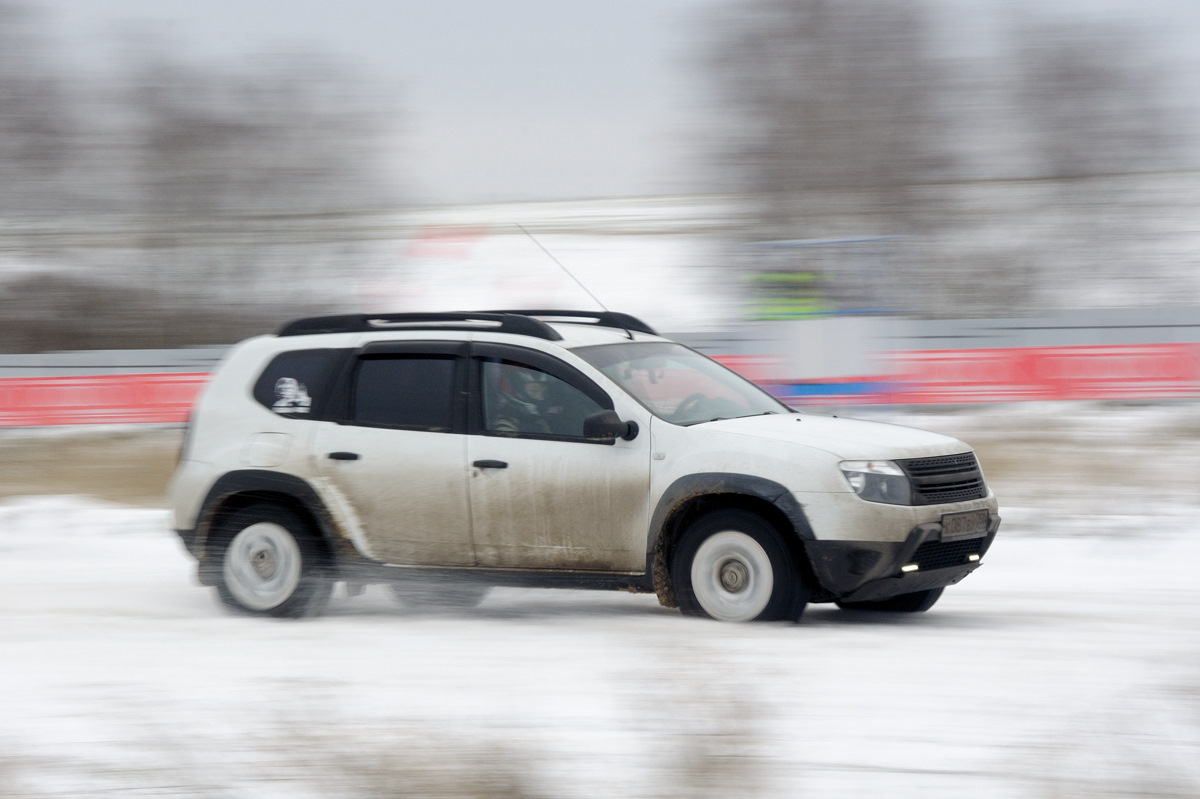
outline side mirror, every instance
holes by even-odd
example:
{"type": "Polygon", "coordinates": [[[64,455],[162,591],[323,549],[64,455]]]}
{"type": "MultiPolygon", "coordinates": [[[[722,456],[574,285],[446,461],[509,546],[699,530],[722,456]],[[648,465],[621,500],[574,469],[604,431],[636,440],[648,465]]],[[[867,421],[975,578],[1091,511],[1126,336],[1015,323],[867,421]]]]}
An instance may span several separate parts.
{"type": "Polygon", "coordinates": [[[592,414],[585,418],[583,425],[583,436],[588,439],[609,440],[620,438],[627,440],[632,440],[637,436],[639,428],[635,421],[623,422],[614,410],[605,410],[592,414]]]}

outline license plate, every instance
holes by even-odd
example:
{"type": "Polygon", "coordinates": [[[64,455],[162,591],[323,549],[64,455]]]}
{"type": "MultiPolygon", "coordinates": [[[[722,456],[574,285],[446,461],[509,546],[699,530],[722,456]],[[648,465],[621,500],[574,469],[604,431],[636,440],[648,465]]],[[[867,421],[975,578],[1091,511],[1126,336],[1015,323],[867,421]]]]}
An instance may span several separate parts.
{"type": "Polygon", "coordinates": [[[942,515],[941,520],[943,541],[974,538],[986,535],[989,524],[989,512],[985,509],[942,515]]]}

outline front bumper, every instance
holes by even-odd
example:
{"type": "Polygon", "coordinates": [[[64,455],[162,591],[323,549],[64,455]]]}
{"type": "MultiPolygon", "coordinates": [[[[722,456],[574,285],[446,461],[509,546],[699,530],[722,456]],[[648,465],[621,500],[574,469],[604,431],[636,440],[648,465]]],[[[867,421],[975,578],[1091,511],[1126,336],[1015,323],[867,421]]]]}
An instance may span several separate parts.
{"type": "Polygon", "coordinates": [[[813,601],[835,601],[860,602],[881,600],[896,596],[955,584],[980,566],[981,560],[993,541],[1002,520],[996,513],[989,513],[988,527],[984,534],[974,538],[944,541],[942,524],[938,522],[920,524],[913,528],[903,542],[805,540],[804,546],[819,586],[814,592],[813,601]]]}

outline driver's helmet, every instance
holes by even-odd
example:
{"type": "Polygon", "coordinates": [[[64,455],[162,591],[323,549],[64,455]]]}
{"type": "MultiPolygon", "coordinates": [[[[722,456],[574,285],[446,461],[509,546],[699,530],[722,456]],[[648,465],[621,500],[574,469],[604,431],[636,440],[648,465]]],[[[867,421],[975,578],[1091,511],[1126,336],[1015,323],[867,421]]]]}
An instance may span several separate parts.
{"type": "Polygon", "coordinates": [[[531,414],[538,414],[544,398],[544,393],[530,388],[535,384],[545,387],[548,383],[549,376],[543,372],[525,367],[505,363],[502,378],[499,382],[500,391],[505,401],[510,402],[531,414]]]}

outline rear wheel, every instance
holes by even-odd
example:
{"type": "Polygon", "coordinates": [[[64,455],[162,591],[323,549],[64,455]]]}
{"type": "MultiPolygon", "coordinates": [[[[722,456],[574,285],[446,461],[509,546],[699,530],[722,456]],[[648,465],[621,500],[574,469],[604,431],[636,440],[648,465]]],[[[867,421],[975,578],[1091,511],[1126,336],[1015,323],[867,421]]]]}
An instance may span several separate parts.
{"type": "Polygon", "coordinates": [[[686,615],[705,616],[724,621],[753,621],[798,620],[808,600],[808,590],[794,560],[776,529],[760,516],[743,510],[724,510],[707,514],[689,527],[680,541],[672,561],[672,578],[680,608],[686,615]]]}
{"type": "Polygon", "coordinates": [[[224,603],[238,610],[281,617],[298,617],[317,613],[326,605],[332,590],[332,583],[326,573],[327,559],[321,542],[308,522],[288,508],[272,504],[257,504],[236,512],[220,525],[220,538],[226,542],[220,554],[221,568],[216,590],[224,603]]]}
{"type": "Polygon", "coordinates": [[[836,602],[839,608],[850,610],[863,610],[912,613],[925,612],[933,606],[943,593],[943,587],[895,596],[884,600],[861,602],[836,602]]]}

